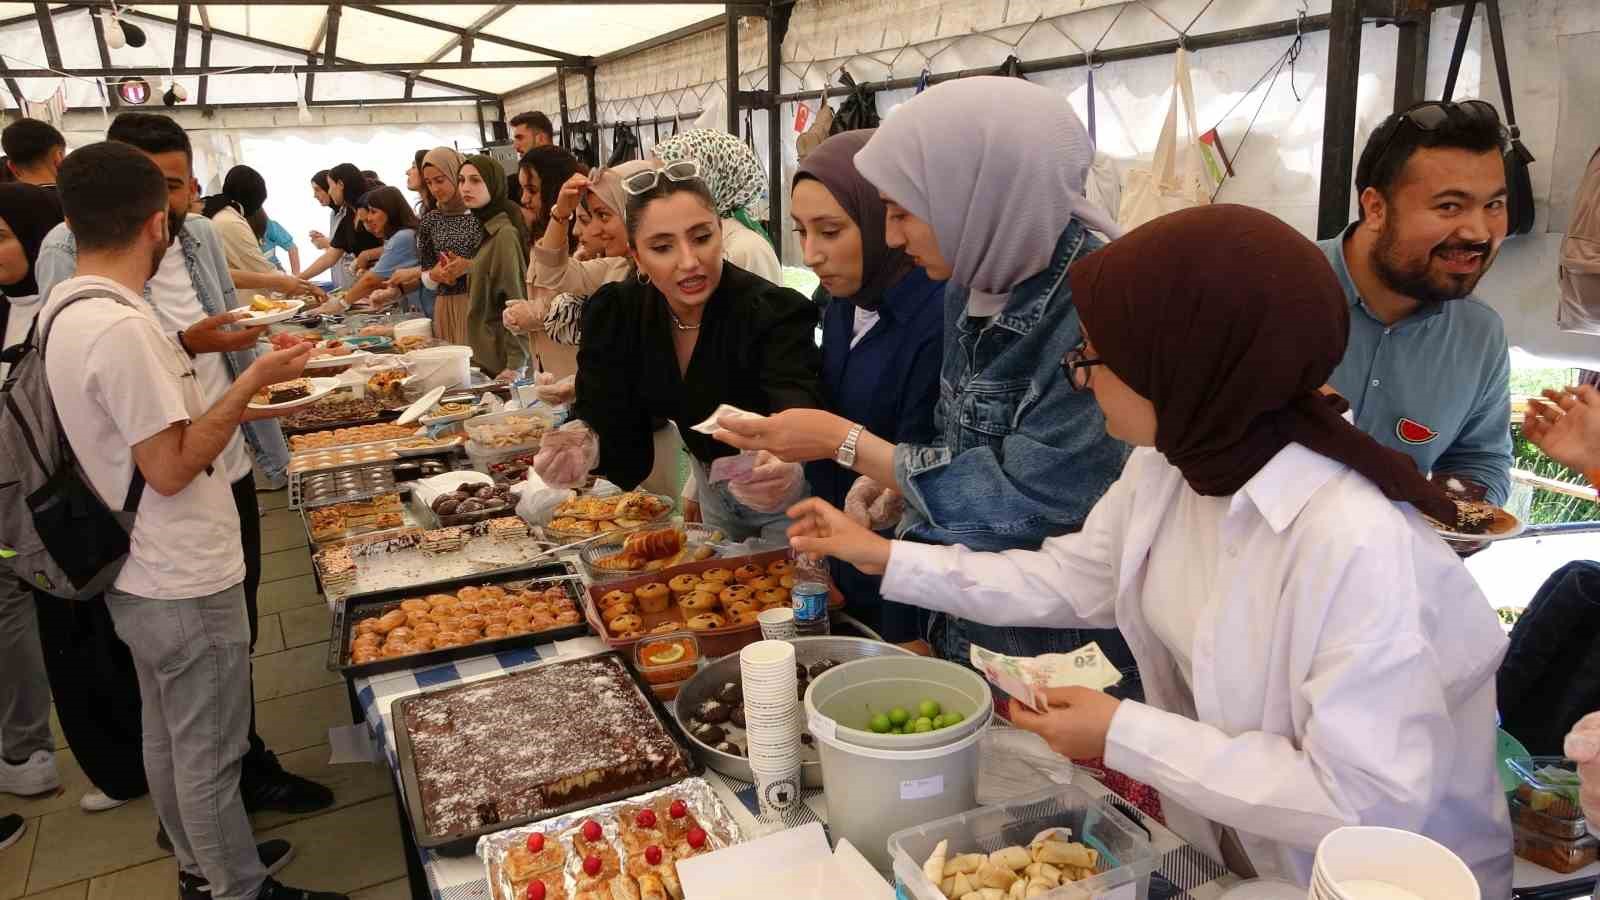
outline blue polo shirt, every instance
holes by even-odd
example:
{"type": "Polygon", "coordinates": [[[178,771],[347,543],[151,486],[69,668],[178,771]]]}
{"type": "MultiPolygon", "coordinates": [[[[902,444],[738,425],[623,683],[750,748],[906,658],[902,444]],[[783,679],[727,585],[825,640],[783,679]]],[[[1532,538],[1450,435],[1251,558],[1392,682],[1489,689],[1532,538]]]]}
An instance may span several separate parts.
{"type": "Polygon", "coordinates": [[[1350,403],[1356,424],[1383,445],[1412,456],[1421,472],[1453,473],[1488,487],[1489,501],[1502,505],[1509,495],[1512,458],[1508,346],[1499,314],[1475,297],[1430,304],[1391,326],[1375,317],[1358,294],[1345,262],[1343,236],[1320,242],[1350,302],[1351,332],[1346,354],[1329,381],[1350,403]]]}

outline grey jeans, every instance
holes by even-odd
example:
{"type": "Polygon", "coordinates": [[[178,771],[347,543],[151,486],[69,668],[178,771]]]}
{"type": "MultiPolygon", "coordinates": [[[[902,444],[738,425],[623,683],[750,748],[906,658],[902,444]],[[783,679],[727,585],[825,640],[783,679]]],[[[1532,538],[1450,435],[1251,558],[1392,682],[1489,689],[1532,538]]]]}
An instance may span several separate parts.
{"type": "Polygon", "coordinates": [[[13,760],[22,760],[39,750],[51,751],[54,745],[49,725],[51,695],[42,652],[33,592],[15,577],[10,563],[0,563],[0,753],[13,760]]]}
{"type": "Polygon", "coordinates": [[[180,869],[208,879],[214,900],[251,900],[266,878],[239,790],[241,761],[246,751],[251,708],[248,623],[240,584],[214,595],[179,600],[154,600],[111,590],[106,601],[117,632],[132,652],[142,697],[144,763],[154,803],[173,845],[180,869]]]}
{"type": "Polygon", "coordinates": [[[690,453],[689,457],[696,480],[702,520],[704,524],[722,531],[731,542],[741,542],[754,538],[764,545],[787,546],[787,530],[793,522],[782,512],[766,513],[747,508],[733,496],[727,482],[710,482],[708,467],[690,453]]]}

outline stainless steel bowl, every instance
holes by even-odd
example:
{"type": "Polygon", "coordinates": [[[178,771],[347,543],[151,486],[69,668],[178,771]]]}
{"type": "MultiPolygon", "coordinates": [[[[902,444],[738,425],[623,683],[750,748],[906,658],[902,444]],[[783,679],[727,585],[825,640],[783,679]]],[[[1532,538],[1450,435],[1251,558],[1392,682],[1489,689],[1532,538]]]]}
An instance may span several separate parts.
{"type": "MultiPolygon", "coordinates": [[[[673,704],[672,710],[688,736],[694,755],[708,767],[729,776],[746,781],[754,781],[747,758],[717,751],[694,737],[689,728],[693,708],[714,695],[725,683],[740,680],[740,663],[737,654],[731,654],[709,663],[683,684],[673,704]]],[[[913,655],[908,651],[888,643],[853,637],[819,636],[794,639],[797,663],[807,666],[828,658],[843,663],[861,659],[897,655],[913,655]]],[[[822,788],[821,762],[805,760],[802,764],[802,780],[805,787],[822,788]]]]}

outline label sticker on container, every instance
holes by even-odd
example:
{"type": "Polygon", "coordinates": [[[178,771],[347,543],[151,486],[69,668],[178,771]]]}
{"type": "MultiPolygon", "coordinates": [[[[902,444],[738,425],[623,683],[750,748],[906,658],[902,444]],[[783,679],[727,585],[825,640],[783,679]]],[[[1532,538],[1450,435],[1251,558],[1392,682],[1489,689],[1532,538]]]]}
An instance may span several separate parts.
{"type": "Polygon", "coordinates": [[[944,778],[942,774],[913,780],[904,780],[900,782],[900,799],[905,800],[912,800],[925,799],[939,796],[944,793],[944,778]]]}

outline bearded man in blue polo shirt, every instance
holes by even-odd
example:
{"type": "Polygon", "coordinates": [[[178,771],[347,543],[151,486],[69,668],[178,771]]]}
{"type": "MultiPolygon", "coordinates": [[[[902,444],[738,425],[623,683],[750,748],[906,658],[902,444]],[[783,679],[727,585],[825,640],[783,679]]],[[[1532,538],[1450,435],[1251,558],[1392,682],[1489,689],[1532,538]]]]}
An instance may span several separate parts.
{"type": "Polygon", "coordinates": [[[1481,101],[1423,103],[1388,118],[1370,137],[1356,170],[1361,216],[1341,236],[1321,243],[1351,303],[1351,338],[1344,358],[1330,379],[1333,387],[1350,401],[1357,425],[1384,445],[1410,455],[1423,473],[1446,474],[1483,488],[1488,501],[1503,505],[1509,493],[1511,460],[1508,346],[1500,316],[1471,293],[1492,264],[1507,233],[1507,186],[1502,156],[1507,136],[1494,107],[1481,101]]]}

